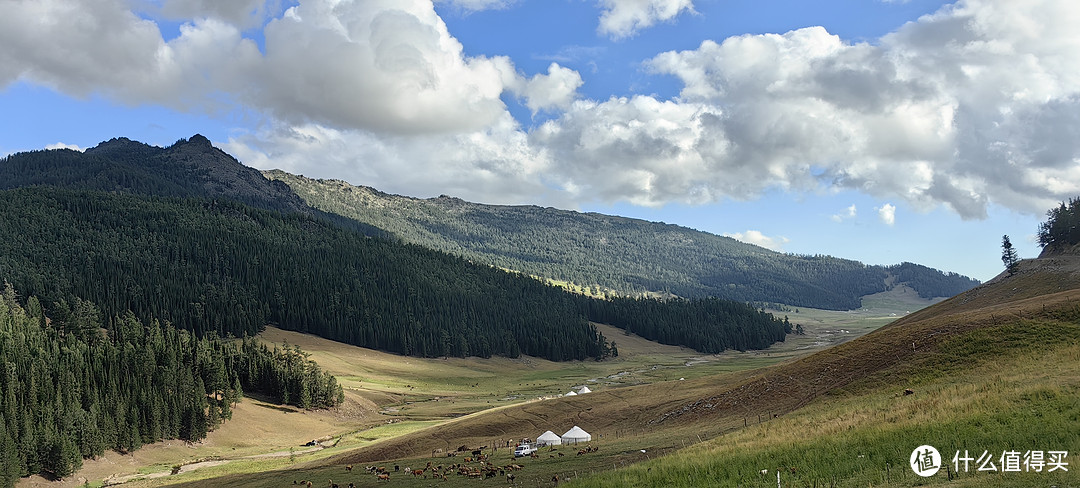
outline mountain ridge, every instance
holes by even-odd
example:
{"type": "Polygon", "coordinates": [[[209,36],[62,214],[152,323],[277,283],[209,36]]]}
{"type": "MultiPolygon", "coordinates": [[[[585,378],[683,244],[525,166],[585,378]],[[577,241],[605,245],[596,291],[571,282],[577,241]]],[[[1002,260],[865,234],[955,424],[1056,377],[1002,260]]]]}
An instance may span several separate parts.
{"type": "Polygon", "coordinates": [[[828,256],[804,256],[780,253],[732,239],[668,223],[531,205],[489,205],[472,203],[446,195],[426,199],[390,194],[368,186],[355,186],[341,180],[318,180],[273,169],[262,172],[267,178],[285,182],[311,206],[376,226],[405,241],[547,279],[630,295],[654,293],[692,297],[712,296],[743,301],[832,309],[859,309],[859,297],[883,291],[894,284],[908,283],[924,298],[947,297],[974,287],[976,280],[910,263],[887,266],[869,266],[856,261],[828,256]]]}

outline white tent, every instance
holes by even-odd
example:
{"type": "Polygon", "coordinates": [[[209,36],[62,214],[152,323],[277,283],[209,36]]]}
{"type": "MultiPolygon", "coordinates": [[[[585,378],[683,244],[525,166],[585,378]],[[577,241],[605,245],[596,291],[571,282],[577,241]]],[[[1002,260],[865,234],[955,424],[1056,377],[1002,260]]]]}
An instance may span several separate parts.
{"type": "Polygon", "coordinates": [[[591,435],[576,425],[560,437],[563,444],[573,444],[591,441],[592,437],[591,435]]]}
{"type": "Polygon", "coordinates": [[[593,391],[586,386],[583,386],[579,391],[578,393],[581,394],[591,393],[593,391]]]}
{"type": "Polygon", "coordinates": [[[559,445],[562,443],[560,436],[549,430],[541,435],[536,439],[536,443],[538,446],[559,445]]]}
{"type": "Polygon", "coordinates": [[[563,396],[575,396],[578,394],[572,390],[570,391],[563,396]]]}

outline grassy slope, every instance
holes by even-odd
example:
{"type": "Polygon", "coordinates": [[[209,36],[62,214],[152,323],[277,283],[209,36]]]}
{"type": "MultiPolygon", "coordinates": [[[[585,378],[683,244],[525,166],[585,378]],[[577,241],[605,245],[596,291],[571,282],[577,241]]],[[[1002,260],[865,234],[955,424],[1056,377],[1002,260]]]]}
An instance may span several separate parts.
{"type": "MultiPolygon", "coordinates": [[[[834,312],[832,319],[818,311],[801,310],[794,318],[812,318],[809,337],[793,337],[781,348],[755,355],[710,359],[703,368],[654,363],[660,356],[694,364],[694,354],[674,348],[662,351],[613,333],[628,353],[620,361],[551,367],[541,362],[502,363],[434,360],[415,365],[397,363],[383,381],[378,376],[396,357],[373,358],[370,364],[345,352],[304,344],[332,371],[353,367],[352,394],[386,396],[377,401],[404,408],[396,413],[408,424],[440,411],[431,402],[409,402],[438,391],[439,378],[477,378],[479,392],[455,394],[472,414],[421,431],[404,424],[385,438],[360,449],[332,449],[299,465],[251,466],[244,469],[207,468],[205,476],[225,476],[194,484],[200,486],[272,486],[302,479],[376,485],[370,474],[343,474],[342,464],[424,465],[434,448],[490,444],[493,440],[536,435],[543,430],[565,430],[577,423],[596,435],[600,453],[555,457],[555,453],[522,462],[527,468],[517,473],[518,486],[549,485],[553,474],[585,485],[638,486],[773,486],[775,472],[764,482],[757,471],[783,469],[786,486],[824,486],[911,485],[921,483],[905,465],[911,449],[924,442],[937,446],[949,457],[955,449],[1066,449],[1075,467],[1080,426],[1080,258],[1060,257],[1024,263],[1020,272],[908,316],[863,337],[850,340],[825,333],[873,326],[876,316],[834,312]],[[580,384],[607,371],[633,371],[645,385],[619,387],[617,382],[590,395],[533,402],[488,409],[485,398],[501,398],[504,389],[527,377],[521,390],[580,384]],[[803,358],[769,366],[825,339],[841,344],[803,358]],[[902,396],[903,388],[914,388],[916,395],[902,396]],[[743,369],[757,363],[766,366],[749,372],[743,369]]],[[[1073,473],[963,476],[959,486],[1052,484],[1080,487],[1073,473]]],[[[903,296],[879,296],[869,304],[904,308],[903,296]]],[[[431,482],[397,476],[394,485],[428,486],[431,482]]],[[[451,477],[443,486],[475,486],[476,480],[451,477]]],[[[512,462],[504,449],[491,457],[497,465],[512,462]]],[[[319,340],[297,335],[274,340],[319,340]]]]}
{"type": "Polygon", "coordinates": [[[1080,446],[1080,282],[1076,257],[1024,262],[1017,276],[1001,277],[984,286],[907,317],[862,338],[786,365],[671,416],[674,423],[720,422],[752,405],[756,396],[777,389],[788,393],[773,406],[809,404],[791,414],[687,449],[672,456],[582,480],[579,486],[773,486],[778,468],[789,486],[855,486],[908,485],[948,481],[945,470],[929,480],[916,477],[906,464],[911,451],[920,444],[936,445],[949,462],[957,450],[1001,452],[1008,450],[1069,450],[1070,472],[997,474],[967,472],[956,481],[957,486],[1080,486],[1077,450],[1080,446]],[[904,388],[914,388],[916,395],[900,395],[904,388]],[[770,471],[766,478],[758,474],[762,468],[770,471]]]}
{"type": "MultiPolygon", "coordinates": [[[[1070,450],[1071,472],[995,475],[969,473],[960,478],[958,486],[1023,486],[1038,485],[1079,486],[1076,452],[1080,436],[1080,274],[1071,257],[1058,261],[1025,262],[1021,272],[908,316],[872,333],[806,357],[755,370],[599,391],[586,396],[529,403],[467,416],[436,428],[417,431],[336,456],[277,472],[220,478],[202,486],[224,483],[234,486],[271,486],[273,480],[312,479],[321,484],[331,479],[375,487],[371,475],[344,475],[342,464],[424,465],[432,449],[462,444],[477,446],[498,439],[533,436],[546,429],[564,430],[577,423],[596,435],[600,453],[559,457],[543,451],[540,459],[527,460],[516,481],[520,486],[549,485],[552,475],[573,479],[582,486],[773,486],[776,469],[782,469],[785,486],[908,486],[925,483],[905,466],[912,448],[925,442],[939,447],[950,460],[954,450],[1070,450]],[[770,469],[769,479],[761,479],[760,469],[770,469]],[[914,388],[916,395],[901,395],[904,388],[914,388]]],[[[432,482],[398,477],[394,484],[425,487],[432,482]]],[[[475,486],[476,481],[452,476],[445,486],[475,486]]],[[[497,465],[512,462],[506,450],[492,456],[497,465]]],[[[929,482],[946,481],[943,473],[929,482]]]]}

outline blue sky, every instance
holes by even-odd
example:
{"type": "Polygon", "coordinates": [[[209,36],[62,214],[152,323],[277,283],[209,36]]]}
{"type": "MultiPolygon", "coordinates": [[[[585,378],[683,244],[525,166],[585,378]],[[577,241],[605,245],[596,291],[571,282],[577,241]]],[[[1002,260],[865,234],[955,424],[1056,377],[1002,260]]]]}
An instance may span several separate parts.
{"type": "Polygon", "coordinates": [[[1046,209],[1080,191],[1080,9],[1068,0],[887,1],[539,0],[104,0],[0,1],[0,153],[64,146],[84,149],[116,136],[164,146],[199,132],[250,166],[344,180],[398,194],[426,197],[448,194],[483,203],[546,205],[675,223],[792,253],[828,254],[881,265],[910,261],[987,280],[1001,271],[1000,236],[1009,234],[1023,258],[1038,255],[1032,237],[1046,209]]]}

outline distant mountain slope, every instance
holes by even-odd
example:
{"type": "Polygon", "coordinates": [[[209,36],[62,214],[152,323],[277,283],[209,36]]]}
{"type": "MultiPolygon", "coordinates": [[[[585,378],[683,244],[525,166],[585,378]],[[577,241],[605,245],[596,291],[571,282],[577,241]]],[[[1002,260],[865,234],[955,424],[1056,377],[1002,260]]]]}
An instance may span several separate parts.
{"type": "Polygon", "coordinates": [[[159,318],[199,333],[253,334],[269,323],[357,345],[416,356],[538,356],[556,360],[602,358],[617,353],[589,321],[601,321],[651,339],[710,352],[764,348],[784,338],[791,325],[744,303],[719,300],[595,300],[546,285],[537,280],[426,248],[380,237],[386,234],[351,219],[309,208],[283,183],[271,182],[196,136],[163,149],[123,139],[111,140],[83,153],[67,150],[32,151],[0,158],[3,187],[20,187],[0,191],[0,282],[9,281],[21,292],[37,296],[50,308],[62,300],[89,299],[102,306],[107,320],[131,311],[147,323],[159,318]]]}
{"type": "Polygon", "coordinates": [[[393,195],[335,180],[316,180],[275,170],[263,172],[269,179],[285,182],[309,204],[326,212],[340,214],[380,228],[408,242],[538,276],[588,286],[596,285],[623,293],[667,292],[686,297],[714,296],[742,301],[769,302],[828,309],[858,309],[860,297],[885,290],[888,284],[907,283],[925,298],[956,295],[978,284],[973,279],[908,263],[891,267],[867,266],[859,262],[826,256],[799,256],[779,253],[728,238],[673,225],[620,217],[529,206],[497,206],[476,204],[445,196],[426,200],[393,195]]]}

